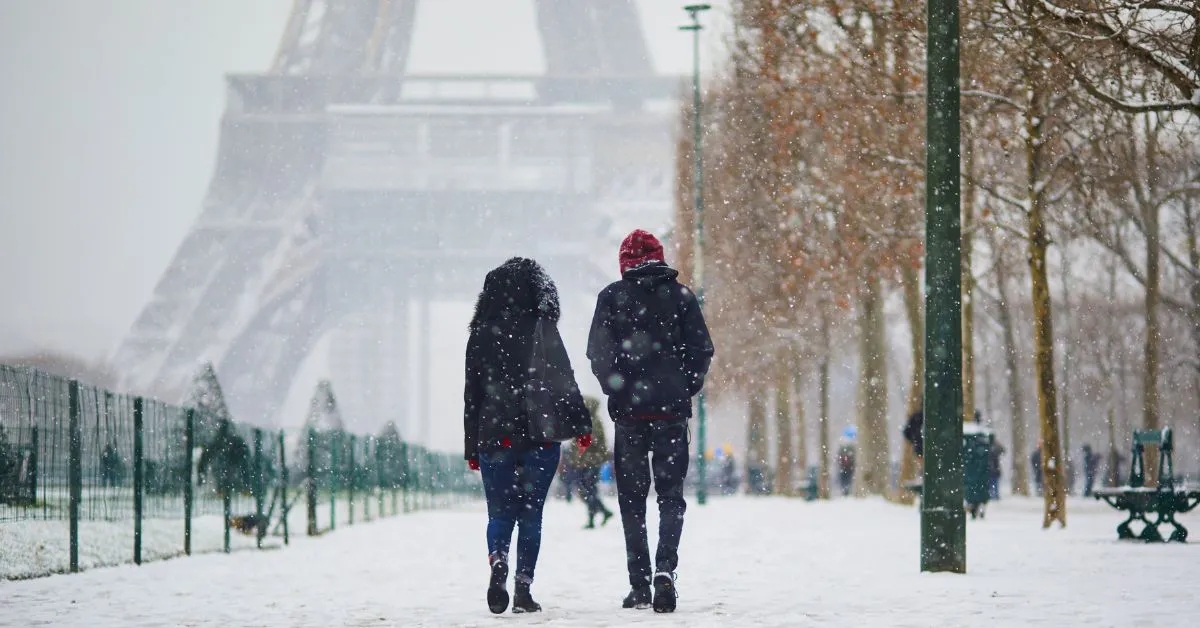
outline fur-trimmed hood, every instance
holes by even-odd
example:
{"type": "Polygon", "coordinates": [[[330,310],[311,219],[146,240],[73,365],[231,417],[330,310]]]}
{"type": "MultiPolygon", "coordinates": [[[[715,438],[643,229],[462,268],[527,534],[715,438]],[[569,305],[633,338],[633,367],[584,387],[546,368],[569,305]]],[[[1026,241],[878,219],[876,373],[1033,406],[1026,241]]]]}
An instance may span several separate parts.
{"type": "Polygon", "coordinates": [[[533,259],[513,257],[488,273],[478,298],[470,325],[470,331],[474,333],[480,329],[485,322],[518,317],[522,315],[533,315],[557,323],[560,316],[560,304],[556,286],[544,269],[533,259]]]}

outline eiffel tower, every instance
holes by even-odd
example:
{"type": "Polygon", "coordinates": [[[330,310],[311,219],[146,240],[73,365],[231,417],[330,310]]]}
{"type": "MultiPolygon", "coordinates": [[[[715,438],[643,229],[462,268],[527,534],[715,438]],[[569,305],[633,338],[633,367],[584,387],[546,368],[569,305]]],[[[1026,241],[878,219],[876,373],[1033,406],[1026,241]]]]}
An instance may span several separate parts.
{"type": "Polygon", "coordinates": [[[418,0],[296,0],[270,72],[227,76],[227,101],[215,171],[199,216],[113,360],[125,390],[179,401],[201,361],[214,361],[234,417],[266,426],[275,425],[296,373],[318,341],[330,334],[329,368],[350,429],[373,430],[394,420],[407,437],[423,442],[429,414],[430,300],[472,302],[487,269],[515,253],[538,258],[566,286],[598,287],[602,277],[593,260],[598,241],[611,258],[610,238],[632,220],[665,223],[672,199],[672,101],[680,79],[652,71],[633,0],[533,0],[547,69],[541,76],[419,76],[405,72],[418,12],[418,0]]]}

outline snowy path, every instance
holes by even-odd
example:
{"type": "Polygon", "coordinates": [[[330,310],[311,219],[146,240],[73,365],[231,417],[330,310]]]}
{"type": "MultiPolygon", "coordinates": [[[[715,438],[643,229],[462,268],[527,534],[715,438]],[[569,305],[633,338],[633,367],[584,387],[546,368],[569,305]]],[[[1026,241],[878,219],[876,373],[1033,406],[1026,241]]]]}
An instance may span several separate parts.
{"type": "MultiPolygon", "coordinates": [[[[582,505],[553,503],[548,507],[544,545],[534,592],[547,611],[538,616],[488,615],[483,600],[486,577],[483,506],[397,517],[341,530],[319,540],[302,539],[286,550],[212,555],[0,584],[0,626],[466,626],[539,625],[594,626],[621,624],[712,626],[809,626],[1141,625],[1181,626],[1192,624],[1200,573],[1200,544],[1151,546],[1114,541],[1118,514],[1094,502],[1072,502],[1068,530],[1041,531],[1035,501],[1010,499],[994,505],[987,521],[970,523],[968,533],[969,576],[918,574],[918,511],[869,499],[818,504],[772,499],[733,498],[690,509],[681,554],[679,612],[672,617],[618,608],[626,587],[622,538],[617,518],[606,529],[582,531],[582,505]]],[[[1196,516],[1184,516],[1183,522],[1199,528],[1196,516]]]]}

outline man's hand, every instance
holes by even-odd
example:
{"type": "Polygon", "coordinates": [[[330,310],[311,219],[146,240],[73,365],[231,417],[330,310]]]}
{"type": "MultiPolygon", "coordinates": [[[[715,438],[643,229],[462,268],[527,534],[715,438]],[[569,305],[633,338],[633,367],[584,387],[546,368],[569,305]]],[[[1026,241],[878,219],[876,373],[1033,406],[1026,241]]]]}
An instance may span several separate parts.
{"type": "Polygon", "coordinates": [[[576,438],[576,443],[578,447],[581,451],[585,450],[592,445],[592,435],[587,434],[576,438]]]}
{"type": "Polygon", "coordinates": [[[471,471],[480,471],[480,465],[478,457],[472,457],[467,460],[467,464],[471,471]]]}

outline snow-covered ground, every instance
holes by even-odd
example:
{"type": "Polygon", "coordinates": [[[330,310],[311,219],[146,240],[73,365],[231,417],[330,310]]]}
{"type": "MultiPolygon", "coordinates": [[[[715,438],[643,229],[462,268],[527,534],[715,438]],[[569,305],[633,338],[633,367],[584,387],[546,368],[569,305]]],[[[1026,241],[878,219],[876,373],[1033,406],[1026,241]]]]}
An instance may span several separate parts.
{"type": "MultiPolygon", "coordinates": [[[[1067,530],[1041,530],[1038,501],[1009,499],[993,505],[987,519],[968,523],[968,576],[918,573],[918,510],[873,500],[843,500],[827,503],[742,497],[722,499],[689,510],[679,568],[679,612],[672,617],[618,608],[627,586],[619,521],[593,531],[581,529],[583,505],[552,502],[547,509],[543,549],[533,593],[546,609],[540,616],[489,615],[483,599],[487,576],[483,505],[394,517],[342,529],[318,539],[299,538],[286,550],[204,555],[188,559],[93,570],[80,574],[0,583],[0,626],[111,626],[495,626],[499,622],[576,626],[624,624],[710,626],[1063,626],[1194,625],[1200,570],[1200,545],[1119,543],[1114,532],[1121,515],[1094,501],[1072,501],[1067,530]]],[[[1196,528],[1200,519],[1187,514],[1180,519],[1196,528]]]]}
{"type": "MultiPolygon", "coordinates": [[[[0,521],[0,580],[43,576],[54,573],[66,573],[69,569],[69,523],[64,520],[27,519],[20,521],[0,521]]],[[[134,532],[130,506],[112,521],[83,519],[79,525],[79,563],[82,570],[133,563],[134,532]]],[[[147,518],[143,524],[143,562],[184,556],[184,523],[181,514],[176,518],[147,518]]],[[[331,515],[336,516],[336,527],[340,528],[378,518],[381,505],[377,493],[369,496],[359,494],[352,505],[345,494],[340,495],[331,513],[329,495],[320,495],[317,510],[318,530],[330,530],[331,515]]],[[[194,554],[222,551],[223,547],[223,528],[220,514],[221,504],[217,499],[198,504],[192,527],[192,549],[194,554]]],[[[289,535],[291,539],[304,535],[307,527],[305,504],[299,500],[289,512],[289,535]]],[[[382,506],[385,517],[406,510],[404,495],[385,492],[382,506]]],[[[407,508],[423,508],[448,505],[451,497],[439,497],[437,505],[425,494],[408,498],[407,508]]],[[[253,549],[257,545],[254,536],[232,531],[231,550],[253,549]]],[[[243,497],[234,506],[234,515],[252,513],[252,503],[243,497]]],[[[264,538],[264,548],[282,547],[281,532],[264,538]]]]}

